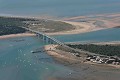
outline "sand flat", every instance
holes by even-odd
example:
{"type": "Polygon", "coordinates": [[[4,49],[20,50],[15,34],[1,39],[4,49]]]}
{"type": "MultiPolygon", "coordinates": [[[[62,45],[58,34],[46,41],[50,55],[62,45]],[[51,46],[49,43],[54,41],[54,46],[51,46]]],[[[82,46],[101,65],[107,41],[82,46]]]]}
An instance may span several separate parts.
{"type": "Polygon", "coordinates": [[[11,38],[15,37],[19,37],[30,36],[35,36],[35,34],[31,33],[21,33],[19,34],[13,34],[0,36],[0,39],[11,38]]]}

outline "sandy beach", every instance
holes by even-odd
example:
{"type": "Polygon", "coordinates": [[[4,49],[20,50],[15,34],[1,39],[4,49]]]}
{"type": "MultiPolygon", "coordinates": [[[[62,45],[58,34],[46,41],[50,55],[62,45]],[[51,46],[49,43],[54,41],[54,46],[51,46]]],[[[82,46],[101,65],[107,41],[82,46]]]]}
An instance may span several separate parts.
{"type": "Polygon", "coordinates": [[[47,50],[47,54],[56,58],[61,58],[62,59],[74,61],[78,59],[74,59],[77,58],[73,55],[65,53],[67,54],[64,54],[62,52],[60,53],[57,53],[61,51],[57,51],[56,52],[55,47],[57,47],[57,45],[47,45],[43,47],[45,48],[43,49],[47,50]],[[69,56],[69,57],[68,58],[68,56],[69,56]]]}
{"type": "MultiPolygon", "coordinates": [[[[63,77],[56,77],[55,79],[53,78],[47,79],[50,80],[119,80],[120,78],[119,73],[120,75],[120,67],[118,66],[109,65],[109,66],[106,65],[92,64],[88,62],[89,63],[84,63],[82,62],[73,55],[69,53],[64,53],[66,52],[62,51],[57,50],[56,52],[55,47],[58,45],[48,45],[43,48],[46,50],[47,54],[51,56],[55,59],[56,63],[59,63],[70,68],[73,71],[67,75],[69,76],[63,77]]],[[[65,31],[53,33],[45,33],[48,35],[60,35],[75,34],[88,32],[93,31],[109,28],[110,28],[117,25],[112,24],[114,25],[110,27],[96,27],[96,25],[92,24],[96,21],[85,22],[81,22],[67,21],[63,21],[70,24],[72,24],[75,28],[76,29],[69,31],[65,31]]],[[[22,33],[20,34],[12,34],[8,35],[0,36],[0,39],[11,38],[15,37],[30,36],[35,36],[35,34],[29,33],[22,33]]],[[[107,23],[106,25],[108,26],[110,25],[107,25],[109,22],[108,23],[106,22],[107,23]]],[[[118,26],[118,23],[117,24],[118,26]]]]}
{"type": "Polygon", "coordinates": [[[70,68],[70,69],[74,71],[70,73],[69,74],[69,75],[65,77],[61,77],[51,78],[47,80],[119,80],[120,78],[119,76],[120,72],[120,67],[118,66],[117,65],[115,69],[115,66],[109,65],[108,67],[108,65],[92,64],[88,62],[89,63],[84,63],[76,59],[75,56],[71,55],[66,55],[68,54],[63,55],[61,51],[61,53],[59,52],[58,54],[58,50],[56,53],[54,49],[57,46],[55,45],[48,45],[43,48],[46,50],[48,50],[47,53],[49,55],[53,57],[55,57],[53,58],[57,61],[55,62],[58,63],[70,68]]]}
{"type": "MultiPolygon", "coordinates": [[[[120,15],[119,12],[117,15],[117,13],[115,14],[107,14],[95,15],[93,16],[95,17],[91,17],[94,15],[82,16],[79,16],[67,18],[59,19],[48,19],[46,18],[48,20],[59,21],[67,23],[73,25],[73,28],[75,29],[71,30],[62,31],[47,33],[47,32],[44,34],[51,35],[61,35],[76,34],[88,32],[95,31],[103,29],[112,28],[118,26],[120,26],[120,22],[119,24],[120,18],[119,19],[120,15]]],[[[43,19],[45,18],[36,17],[31,17],[27,16],[29,17],[26,16],[25,18],[30,18],[39,19],[43,19]]]]}
{"type": "Polygon", "coordinates": [[[65,22],[73,25],[74,27],[74,29],[69,31],[64,31],[52,33],[45,33],[48,35],[63,35],[72,34],[76,34],[88,32],[100,30],[102,29],[113,28],[117,26],[120,26],[120,22],[119,24],[120,18],[119,19],[120,15],[119,13],[117,14],[107,14],[95,15],[96,16],[92,17],[94,15],[85,16],[79,16],[67,18],[64,18],[58,21],[60,21],[65,22]],[[82,20],[84,21],[79,21],[82,20]]]}
{"type": "Polygon", "coordinates": [[[35,34],[29,33],[21,33],[19,34],[13,34],[0,36],[0,39],[11,38],[15,37],[19,37],[30,36],[35,36],[35,34]]]}
{"type": "Polygon", "coordinates": [[[102,14],[100,15],[95,15],[96,16],[92,17],[94,15],[85,16],[79,16],[67,18],[59,20],[55,20],[58,21],[60,21],[68,23],[74,26],[74,29],[69,31],[64,31],[52,33],[45,33],[48,35],[63,35],[72,34],[76,34],[88,32],[95,31],[103,29],[113,28],[117,26],[120,26],[120,22],[119,24],[120,18],[119,19],[120,15],[120,14],[102,14]]]}
{"type": "MultiPolygon", "coordinates": [[[[44,49],[48,52],[46,53],[49,54],[49,55],[59,59],[64,59],[62,60],[71,61],[69,62],[73,61],[77,62],[75,61],[82,63],[89,64],[92,65],[90,64],[94,65],[98,65],[96,66],[100,65],[96,63],[92,63],[88,61],[89,62],[85,62],[81,61],[81,59],[77,57],[74,55],[73,55],[70,53],[59,50],[55,49],[55,47],[59,46],[57,45],[47,45],[43,47],[45,48],[44,49]]],[[[116,68],[120,68],[120,65],[117,65],[119,66],[108,64],[110,65],[100,64],[101,65],[112,67],[116,68]]],[[[104,44],[105,46],[105,42],[100,44],[99,42],[99,45],[103,45],[104,44]]],[[[114,43],[109,43],[112,44],[114,43]]],[[[95,44],[94,42],[93,44],[95,44]]],[[[108,43],[107,42],[107,44],[108,44],[108,43]]]]}
{"type": "Polygon", "coordinates": [[[71,24],[75,27],[74,28],[73,30],[65,31],[58,32],[50,33],[45,33],[48,35],[62,35],[75,34],[83,33],[93,31],[104,29],[104,28],[95,27],[95,25],[89,23],[79,22],[66,21],[62,21],[70,24],[71,24]]]}

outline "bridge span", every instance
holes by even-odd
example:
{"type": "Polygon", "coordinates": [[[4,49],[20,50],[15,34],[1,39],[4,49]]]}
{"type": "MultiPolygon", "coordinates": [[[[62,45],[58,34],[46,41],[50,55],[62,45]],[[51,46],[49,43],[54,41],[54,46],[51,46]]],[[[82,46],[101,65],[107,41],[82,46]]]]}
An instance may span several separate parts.
{"type": "Polygon", "coordinates": [[[55,44],[62,45],[66,45],[62,42],[61,42],[58,40],[45,34],[42,32],[37,31],[26,28],[25,29],[31,32],[36,34],[36,36],[45,42],[48,42],[50,44],[55,44]]]}
{"type": "Polygon", "coordinates": [[[62,42],[61,42],[58,40],[45,34],[42,32],[37,31],[23,27],[24,28],[29,31],[36,34],[38,37],[39,38],[45,42],[49,43],[50,44],[55,44],[59,45],[65,49],[66,49],[71,53],[74,55],[78,55],[78,53],[81,54],[79,53],[94,55],[92,54],[96,55],[93,53],[92,53],[85,51],[78,49],[80,50],[72,48],[62,42]]]}

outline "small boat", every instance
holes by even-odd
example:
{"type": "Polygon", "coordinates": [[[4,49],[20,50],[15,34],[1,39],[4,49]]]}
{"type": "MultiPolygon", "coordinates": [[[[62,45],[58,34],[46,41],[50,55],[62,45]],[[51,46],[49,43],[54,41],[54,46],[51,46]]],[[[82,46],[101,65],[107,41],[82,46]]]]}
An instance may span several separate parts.
{"type": "Polygon", "coordinates": [[[43,47],[41,47],[33,51],[30,52],[33,53],[45,52],[43,49],[43,47]]]}
{"type": "Polygon", "coordinates": [[[34,51],[31,51],[31,53],[34,53],[34,51]]]}

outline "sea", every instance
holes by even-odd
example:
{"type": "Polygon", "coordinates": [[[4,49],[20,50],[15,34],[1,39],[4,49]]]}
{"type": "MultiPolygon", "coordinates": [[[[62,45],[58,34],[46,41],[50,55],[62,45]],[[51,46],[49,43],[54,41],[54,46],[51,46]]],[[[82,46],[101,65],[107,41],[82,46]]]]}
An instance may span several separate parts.
{"type": "Polygon", "coordinates": [[[38,38],[36,37],[17,37],[15,38],[4,39],[0,40],[0,80],[48,80],[52,78],[59,77],[64,77],[68,75],[69,73],[73,72],[73,71],[66,67],[60,64],[56,63],[56,62],[51,56],[47,55],[48,54],[44,52],[34,53],[34,54],[30,51],[34,51],[39,49],[41,51],[43,50],[43,46],[48,44],[43,42],[38,38]]]}
{"type": "Polygon", "coordinates": [[[27,16],[25,15],[30,16],[44,16],[61,17],[71,17],[75,16],[92,15],[96,14],[111,13],[116,13],[120,12],[120,0],[0,0],[0,15],[11,15],[15,16],[13,15],[27,16]]]}
{"type": "MultiPolygon", "coordinates": [[[[37,49],[43,50],[43,46],[47,45],[49,43],[46,43],[41,40],[35,36],[31,36],[33,37],[20,37],[4,39],[0,39],[0,80],[48,80],[53,79],[57,77],[65,77],[71,75],[69,74],[74,72],[74,71],[67,67],[63,65],[56,62],[53,57],[50,56],[45,53],[47,52],[40,52],[34,54],[30,52],[37,49]]],[[[0,15],[8,15],[33,16],[45,16],[64,17],[69,17],[86,15],[90,15],[108,13],[116,13],[120,12],[120,0],[0,0],[0,15]]],[[[112,29],[108,29],[91,32],[79,34],[66,35],[52,36],[53,37],[61,41],[62,42],[91,42],[108,41],[106,42],[113,41],[120,41],[120,28],[110,28],[112,29]]]]}
{"type": "MultiPolygon", "coordinates": [[[[14,38],[2,39],[0,41],[0,80],[48,80],[53,79],[57,77],[60,78],[60,77],[64,77],[65,79],[66,75],[68,78],[70,74],[75,72],[76,71],[72,70],[68,67],[58,63],[54,59],[54,58],[48,55],[47,54],[46,52],[32,53],[31,52],[31,51],[38,50],[43,50],[43,46],[47,45],[49,43],[46,43],[41,40],[35,36],[31,37],[18,37],[14,38]]],[[[62,42],[82,42],[87,41],[85,42],[93,41],[91,42],[108,41],[106,42],[113,41],[120,41],[120,28],[111,28],[113,29],[109,29],[97,31],[85,33],[80,34],[68,35],[51,36],[61,41],[62,42]]]]}
{"type": "Polygon", "coordinates": [[[93,43],[96,42],[107,42],[116,41],[114,42],[119,41],[120,41],[120,28],[110,28],[108,29],[107,29],[95,31],[84,33],[78,34],[66,35],[52,36],[53,37],[59,40],[59,41],[67,43],[68,42],[78,42],[82,43],[86,42],[90,43],[89,42],[91,43],[92,41],[93,43]]]}

